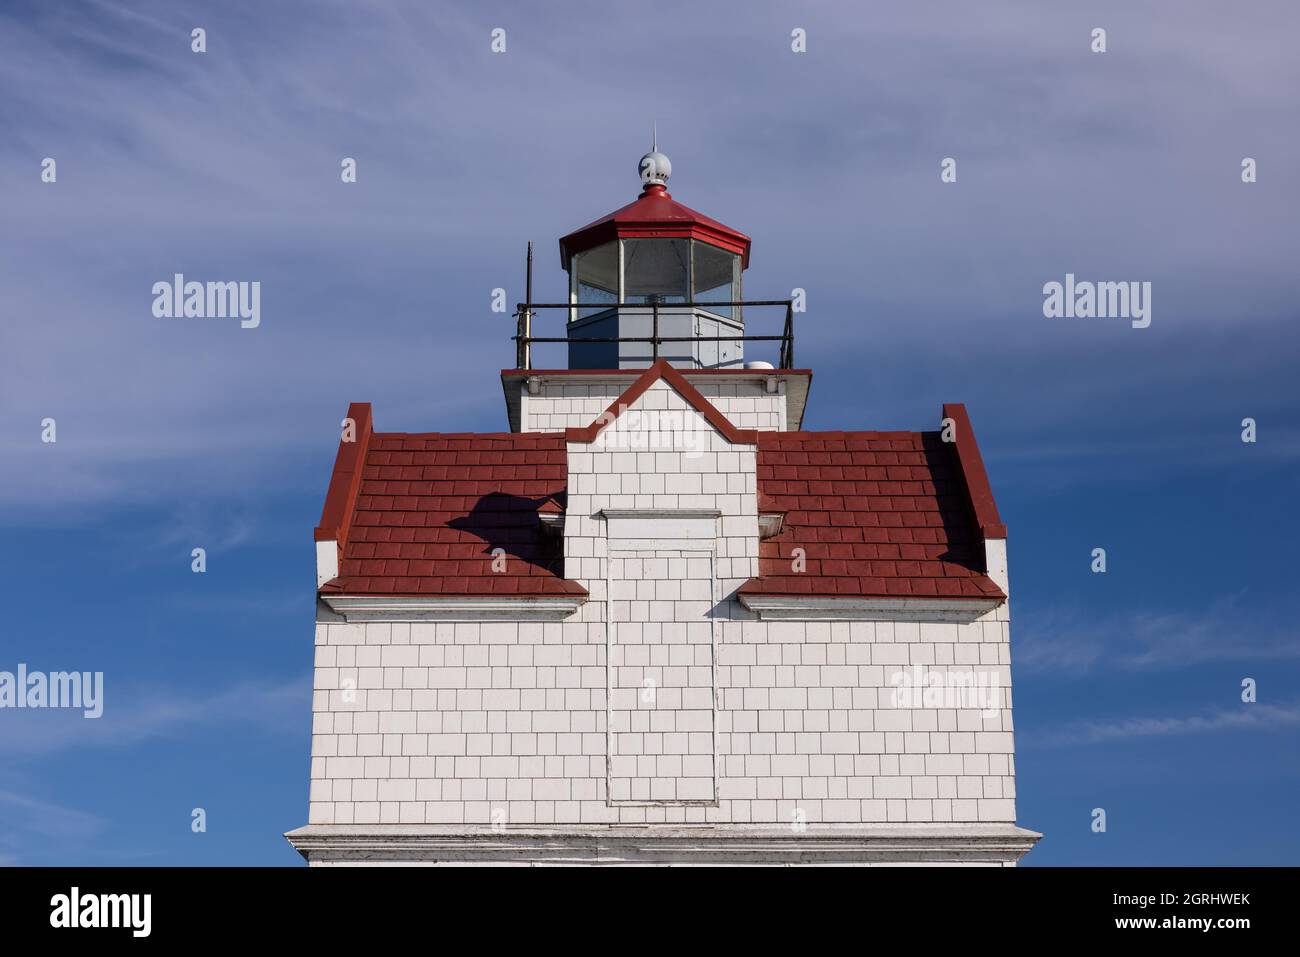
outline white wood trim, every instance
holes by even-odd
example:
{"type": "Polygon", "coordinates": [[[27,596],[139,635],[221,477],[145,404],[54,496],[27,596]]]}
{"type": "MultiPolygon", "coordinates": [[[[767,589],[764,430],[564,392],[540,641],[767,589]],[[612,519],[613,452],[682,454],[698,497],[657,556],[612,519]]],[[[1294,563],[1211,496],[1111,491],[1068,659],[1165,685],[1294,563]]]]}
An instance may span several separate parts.
{"type": "Polygon", "coordinates": [[[700,508],[604,508],[600,513],[606,517],[631,518],[671,518],[675,517],[696,518],[715,518],[720,517],[722,513],[719,509],[700,508]]]}
{"type": "Polygon", "coordinates": [[[762,620],[841,620],[946,622],[969,623],[998,607],[1002,599],[952,599],[794,596],[748,595],[742,592],[738,599],[746,608],[757,613],[762,620]]]}
{"type": "Polygon", "coordinates": [[[1009,583],[1007,549],[1007,539],[996,539],[990,538],[985,540],[985,565],[988,575],[1005,594],[1009,596],[1009,583]]]}
{"type": "Polygon", "coordinates": [[[697,547],[699,542],[717,540],[717,521],[722,513],[716,509],[604,509],[601,513],[606,521],[606,533],[612,547],[661,548],[667,549],[697,547]],[[623,545],[628,541],[644,542],[635,546],[623,545]]]}
{"type": "Polygon", "coordinates": [[[599,514],[604,518],[606,532],[604,626],[606,686],[605,742],[606,758],[605,792],[607,807],[720,806],[720,760],[718,730],[720,707],[717,673],[718,643],[716,621],[716,609],[719,603],[717,569],[717,524],[722,511],[715,509],[605,509],[599,514]],[[711,738],[713,753],[713,798],[706,800],[616,800],[612,799],[613,711],[613,661],[617,629],[612,617],[613,591],[613,563],[615,559],[643,555],[646,551],[697,551],[709,556],[711,608],[709,614],[711,650],[711,738]],[[661,538],[654,535],[664,523],[674,523],[673,528],[679,528],[683,522],[700,524],[690,526],[698,533],[692,537],[677,540],[661,538]],[[645,537],[614,537],[612,530],[617,522],[630,522],[638,530],[646,533],[645,537]]]}
{"type": "Polygon", "coordinates": [[[713,754],[713,806],[720,806],[721,799],[720,784],[721,776],[719,767],[720,761],[719,726],[721,707],[718,677],[718,635],[717,620],[721,603],[717,571],[717,543],[716,538],[710,544],[709,552],[710,566],[710,594],[712,604],[708,613],[710,632],[710,669],[712,714],[711,731],[713,754]]]}
{"type": "Polygon", "coordinates": [[[337,577],[339,573],[338,544],[335,540],[316,541],[316,570],[317,588],[337,577]]]}
{"type": "Polygon", "coordinates": [[[321,595],[326,604],[349,622],[384,621],[498,621],[561,620],[575,613],[587,599],[583,596],[475,596],[429,597],[321,595]]]}
{"type": "Polygon", "coordinates": [[[794,831],[788,823],[683,825],[538,825],[497,828],[487,825],[309,825],[286,833],[285,838],[312,865],[445,864],[651,865],[682,864],[731,865],[836,865],[907,864],[1013,866],[1042,836],[1012,823],[876,824],[809,824],[803,832],[794,831]]]}

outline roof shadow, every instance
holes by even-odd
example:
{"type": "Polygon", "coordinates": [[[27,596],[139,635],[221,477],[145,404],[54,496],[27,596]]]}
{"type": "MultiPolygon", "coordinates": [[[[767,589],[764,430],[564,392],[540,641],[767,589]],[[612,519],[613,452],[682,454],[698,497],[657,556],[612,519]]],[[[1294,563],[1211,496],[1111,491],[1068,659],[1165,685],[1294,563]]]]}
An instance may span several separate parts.
{"type": "Polygon", "coordinates": [[[506,555],[562,577],[563,553],[562,538],[548,535],[541,524],[537,509],[549,500],[558,498],[562,502],[562,495],[551,495],[534,498],[493,491],[479,498],[468,514],[448,521],[447,526],[474,536],[484,542],[483,555],[490,557],[499,549],[506,555]]]}

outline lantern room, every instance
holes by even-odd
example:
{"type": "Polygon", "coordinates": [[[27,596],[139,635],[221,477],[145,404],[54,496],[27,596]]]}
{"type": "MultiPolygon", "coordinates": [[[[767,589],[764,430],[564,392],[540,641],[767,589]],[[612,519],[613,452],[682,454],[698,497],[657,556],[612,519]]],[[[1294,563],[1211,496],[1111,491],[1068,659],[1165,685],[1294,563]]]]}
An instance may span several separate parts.
{"type": "Polygon", "coordinates": [[[748,265],[751,238],[675,201],[666,189],[672,163],[655,147],[639,161],[643,191],[632,203],[560,239],[562,265],[569,275],[569,311],[567,330],[570,369],[642,368],[662,357],[683,368],[742,368],[744,319],[741,303],[742,272],[748,265]]]}

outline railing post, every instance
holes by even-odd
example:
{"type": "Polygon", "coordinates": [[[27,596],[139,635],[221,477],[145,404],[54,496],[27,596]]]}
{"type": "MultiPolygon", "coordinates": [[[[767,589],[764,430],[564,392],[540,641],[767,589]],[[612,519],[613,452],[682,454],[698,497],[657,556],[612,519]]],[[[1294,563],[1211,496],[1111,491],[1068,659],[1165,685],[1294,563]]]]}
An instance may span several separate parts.
{"type": "Polygon", "coordinates": [[[522,306],[517,306],[516,313],[516,369],[524,369],[524,356],[523,352],[524,348],[523,333],[523,316],[524,312],[522,306]]]}
{"type": "Polygon", "coordinates": [[[523,338],[521,342],[522,348],[522,368],[531,369],[531,325],[533,302],[533,245],[531,240],[527,243],[525,314],[521,317],[521,326],[523,338]]]}
{"type": "Polygon", "coordinates": [[[523,369],[531,369],[531,329],[532,311],[530,309],[525,311],[523,319],[523,369]]]}
{"type": "Polygon", "coordinates": [[[792,301],[788,301],[785,324],[784,359],[784,368],[792,368],[794,359],[793,346],[793,314],[792,301]]]}

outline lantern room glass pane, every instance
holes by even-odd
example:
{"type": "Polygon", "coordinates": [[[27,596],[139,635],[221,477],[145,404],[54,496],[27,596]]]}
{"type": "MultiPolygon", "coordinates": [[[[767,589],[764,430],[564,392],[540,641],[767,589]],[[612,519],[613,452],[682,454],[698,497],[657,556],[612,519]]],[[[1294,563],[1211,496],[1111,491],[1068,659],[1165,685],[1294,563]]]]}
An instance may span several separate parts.
{"type": "MultiPolygon", "coordinates": [[[[740,268],[740,256],[702,242],[692,242],[694,261],[693,283],[694,289],[693,302],[731,302],[740,300],[739,282],[740,268]]],[[[729,318],[733,316],[733,306],[707,306],[709,312],[729,318]]]]}
{"type": "Polygon", "coordinates": [[[684,239],[624,239],[625,302],[634,304],[683,302],[687,301],[689,242],[684,239]]]}
{"type": "MultiPolygon", "coordinates": [[[[619,278],[618,250],[617,243],[611,242],[574,256],[572,269],[576,278],[575,290],[577,302],[615,305],[618,301],[619,278]]],[[[598,313],[604,309],[604,305],[598,305],[594,308],[578,309],[578,318],[598,313]]]]}

